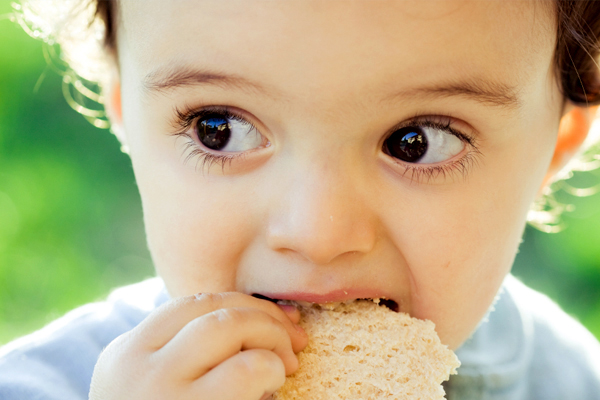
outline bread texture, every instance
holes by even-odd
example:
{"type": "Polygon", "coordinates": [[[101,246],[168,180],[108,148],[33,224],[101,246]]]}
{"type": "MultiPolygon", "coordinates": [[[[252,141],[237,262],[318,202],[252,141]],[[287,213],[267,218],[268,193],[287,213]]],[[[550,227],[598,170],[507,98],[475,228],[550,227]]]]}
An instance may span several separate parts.
{"type": "Polygon", "coordinates": [[[332,306],[310,305],[299,306],[302,315],[300,324],[309,335],[309,344],[299,355],[299,369],[286,379],[285,384],[272,396],[273,400],[373,400],[377,399],[412,400],[433,400],[444,399],[445,393],[441,385],[460,365],[456,355],[441,342],[435,331],[434,322],[412,318],[408,314],[395,312],[368,300],[359,300],[348,304],[342,303],[332,306]]]}

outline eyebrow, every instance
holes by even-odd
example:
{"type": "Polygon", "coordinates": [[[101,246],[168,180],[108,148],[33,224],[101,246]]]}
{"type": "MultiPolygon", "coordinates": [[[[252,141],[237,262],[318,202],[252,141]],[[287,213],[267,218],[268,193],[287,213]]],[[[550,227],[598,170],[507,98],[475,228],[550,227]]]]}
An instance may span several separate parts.
{"type": "Polygon", "coordinates": [[[426,87],[411,89],[392,95],[391,98],[402,97],[415,97],[419,96],[444,97],[463,97],[485,105],[498,107],[510,110],[514,110],[520,108],[521,104],[516,87],[508,85],[504,83],[496,81],[481,79],[471,79],[464,81],[458,81],[426,87]]]}
{"type": "MultiPolygon", "coordinates": [[[[143,80],[143,87],[149,93],[167,92],[177,88],[208,85],[221,87],[223,89],[234,89],[268,96],[282,98],[281,92],[273,87],[254,82],[238,75],[228,74],[183,66],[175,68],[160,68],[146,75],[143,80]]],[[[395,93],[383,100],[392,101],[399,97],[417,97],[421,96],[440,97],[463,97],[485,105],[512,110],[520,108],[521,103],[515,87],[497,81],[481,79],[470,79],[463,81],[455,81],[448,83],[410,89],[395,93]]]]}
{"type": "Polygon", "coordinates": [[[158,92],[167,92],[177,88],[194,86],[207,85],[217,86],[226,89],[235,89],[249,92],[252,94],[261,94],[271,96],[278,91],[274,88],[253,82],[243,77],[235,75],[199,69],[184,66],[176,68],[160,68],[146,75],[142,81],[144,89],[149,93],[158,92]]]}

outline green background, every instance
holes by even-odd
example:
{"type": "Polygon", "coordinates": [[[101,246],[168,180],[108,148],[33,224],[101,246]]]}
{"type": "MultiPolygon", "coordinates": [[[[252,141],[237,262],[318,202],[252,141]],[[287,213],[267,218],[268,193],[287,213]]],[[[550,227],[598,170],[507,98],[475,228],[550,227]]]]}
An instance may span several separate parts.
{"type": "MultiPolygon", "coordinates": [[[[76,306],[105,297],[113,287],[133,282],[154,275],[143,232],[141,205],[129,159],[119,149],[119,142],[108,131],[94,128],[68,106],[62,94],[60,77],[48,69],[42,54],[42,43],[29,38],[18,26],[5,19],[0,21],[0,344],[38,328],[76,306]]],[[[525,283],[547,294],[600,338],[600,196],[579,199],[557,194],[565,200],[576,205],[576,210],[563,218],[569,227],[566,231],[550,235],[528,228],[513,270],[525,283]]],[[[577,184],[591,186],[599,181],[598,177],[588,175],[576,175],[577,184]]],[[[0,0],[0,16],[11,12],[10,1],[0,0]]]]}

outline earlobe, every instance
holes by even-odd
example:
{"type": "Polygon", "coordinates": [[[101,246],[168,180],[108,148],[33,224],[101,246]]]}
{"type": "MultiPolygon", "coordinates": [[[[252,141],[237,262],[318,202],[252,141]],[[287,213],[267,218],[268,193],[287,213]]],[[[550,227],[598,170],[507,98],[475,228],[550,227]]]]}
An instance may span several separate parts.
{"type": "Polygon", "coordinates": [[[116,81],[111,91],[111,97],[110,101],[112,108],[113,112],[112,112],[115,123],[122,124],[122,111],[121,96],[120,81],[116,81]]]}
{"type": "Polygon", "coordinates": [[[116,136],[122,145],[122,150],[126,153],[128,148],[125,134],[123,126],[122,109],[122,103],[120,79],[118,78],[118,74],[114,73],[110,81],[106,86],[105,95],[105,102],[104,106],[106,111],[107,116],[110,121],[111,129],[112,133],[116,136]]]}
{"type": "Polygon", "coordinates": [[[551,180],[569,161],[577,152],[585,140],[596,115],[598,106],[588,107],[571,106],[568,112],[562,118],[560,123],[557,141],[553,157],[547,174],[544,180],[543,186],[551,180]]]}

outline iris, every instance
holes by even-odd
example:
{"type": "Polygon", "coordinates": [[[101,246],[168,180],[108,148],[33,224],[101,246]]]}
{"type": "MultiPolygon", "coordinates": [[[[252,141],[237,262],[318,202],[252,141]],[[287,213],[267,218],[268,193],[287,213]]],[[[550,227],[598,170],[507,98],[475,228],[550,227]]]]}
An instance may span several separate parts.
{"type": "Polygon", "coordinates": [[[196,126],[197,135],[202,144],[213,150],[220,150],[228,144],[231,134],[231,127],[227,118],[221,115],[215,114],[213,115],[209,115],[201,119],[196,126]]]}
{"type": "Polygon", "coordinates": [[[424,131],[422,128],[415,126],[408,126],[395,131],[385,142],[386,147],[390,155],[403,161],[410,162],[416,162],[426,154],[428,147],[428,141],[424,131]]]}

